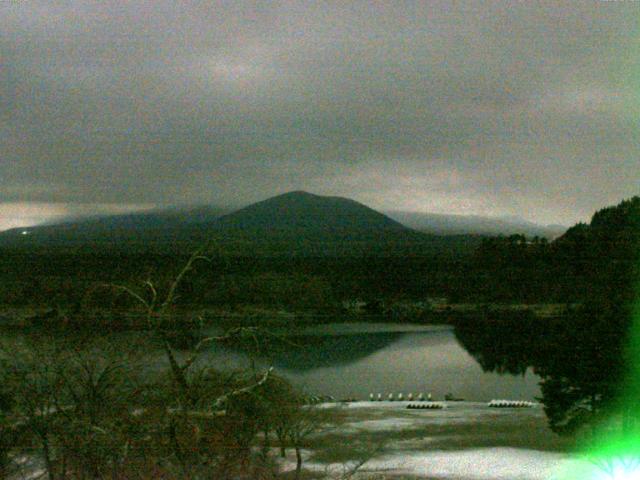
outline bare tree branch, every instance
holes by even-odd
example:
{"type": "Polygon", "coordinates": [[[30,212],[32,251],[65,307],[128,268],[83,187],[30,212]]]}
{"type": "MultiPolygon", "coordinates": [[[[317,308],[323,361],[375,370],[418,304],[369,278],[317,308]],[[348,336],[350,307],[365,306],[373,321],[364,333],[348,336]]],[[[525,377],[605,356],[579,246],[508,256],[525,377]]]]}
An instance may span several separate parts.
{"type": "Polygon", "coordinates": [[[257,382],[253,384],[248,386],[228,393],[218,397],[214,403],[214,409],[222,409],[224,406],[231,398],[245,394],[252,393],[256,389],[265,383],[268,379],[273,370],[273,367],[270,367],[263,375],[261,379],[257,382]]]}

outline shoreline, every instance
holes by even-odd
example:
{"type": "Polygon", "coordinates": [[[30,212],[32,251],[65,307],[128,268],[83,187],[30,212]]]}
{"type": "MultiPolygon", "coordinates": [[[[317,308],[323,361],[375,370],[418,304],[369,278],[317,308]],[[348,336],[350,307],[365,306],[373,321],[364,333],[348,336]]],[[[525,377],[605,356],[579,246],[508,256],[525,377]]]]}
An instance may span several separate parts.
{"type": "MultiPolygon", "coordinates": [[[[354,478],[403,478],[439,480],[551,480],[563,470],[589,467],[588,462],[572,454],[572,442],[549,432],[541,405],[526,409],[502,410],[490,408],[482,402],[447,402],[447,408],[440,410],[411,410],[404,408],[409,402],[365,402],[335,403],[322,403],[316,407],[327,413],[326,418],[338,419],[324,426],[325,430],[312,435],[303,453],[303,470],[309,476],[351,468],[365,460],[354,478]]],[[[295,459],[291,454],[281,461],[282,468],[288,471],[295,469],[295,459]]]]}
{"type": "MultiPolygon", "coordinates": [[[[234,309],[199,307],[194,305],[176,308],[170,317],[174,320],[185,321],[186,325],[198,318],[204,328],[219,327],[260,326],[272,328],[284,327],[307,328],[321,328],[331,324],[378,325],[405,325],[409,328],[419,328],[423,326],[451,326],[457,322],[480,321],[486,319],[486,315],[527,315],[529,319],[546,320],[561,318],[577,305],[569,304],[461,304],[439,305],[421,315],[406,315],[399,316],[391,314],[346,312],[340,309],[324,312],[296,312],[256,307],[242,307],[234,309]]],[[[145,328],[143,322],[144,314],[136,310],[126,309],[117,310],[102,308],[87,309],[83,312],[77,312],[72,309],[46,306],[8,306],[0,306],[0,328],[35,328],[42,326],[64,329],[68,325],[74,328],[111,327],[115,329],[137,331],[145,328]]]]}

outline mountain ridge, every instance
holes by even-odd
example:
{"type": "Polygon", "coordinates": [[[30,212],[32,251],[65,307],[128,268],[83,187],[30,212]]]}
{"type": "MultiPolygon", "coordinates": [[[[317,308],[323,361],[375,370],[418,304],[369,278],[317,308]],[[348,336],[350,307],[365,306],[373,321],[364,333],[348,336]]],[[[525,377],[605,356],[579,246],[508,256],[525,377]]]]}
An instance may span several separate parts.
{"type": "Polygon", "coordinates": [[[13,247],[62,246],[84,248],[135,248],[140,251],[151,247],[162,250],[184,251],[209,241],[232,246],[233,251],[253,252],[265,250],[271,252],[314,252],[321,255],[331,252],[399,251],[407,248],[412,251],[433,250],[444,251],[468,248],[479,243],[480,233],[441,228],[428,230],[405,225],[402,221],[352,199],[338,196],[324,196],[298,190],[274,196],[232,211],[213,206],[168,209],[88,218],[41,226],[13,229],[0,233],[0,245],[13,247]]]}
{"type": "Polygon", "coordinates": [[[384,215],[352,199],[317,195],[302,191],[294,191],[272,197],[226,214],[216,211],[204,209],[199,218],[195,219],[187,213],[151,213],[131,214],[8,231],[0,234],[0,245],[27,248],[58,246],[87,249],[117,248],[121,250],[135,247],[136,251],[152,248],[164,251],[188,251],[201,245],[213,242],[234,253],[251,254],[258,252],[270,254],[308,254],[321,255],[337,253],[344,254],[402,250],[409,246],[418,248],[430,239],[427,235],[411,230],[384,215]]]}
{"type": "Polygon", "coordinates": [[[398,210],[392,211],[386,210],[382,212],[410,228],[427,233],[443,235],[465,235],[470,234],[492,236],[502,235],[523,234],[528,237],[542,237],[552,240],[562,235],[569,227],[561,225],[542,225],[517,217],[491,217],[476,215],[470,215],[411,212],[398,210]]]}

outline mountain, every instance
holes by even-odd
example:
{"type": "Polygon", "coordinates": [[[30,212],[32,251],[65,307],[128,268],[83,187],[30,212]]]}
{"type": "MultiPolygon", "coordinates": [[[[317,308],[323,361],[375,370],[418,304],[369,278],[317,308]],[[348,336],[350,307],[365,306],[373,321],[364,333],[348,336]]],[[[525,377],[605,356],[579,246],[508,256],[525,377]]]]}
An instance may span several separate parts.
{"type": "Polygon", "coordinates": [[[37,226],[11,229],[0,233],[0,246],[27,248],[38,247],[83,247],[88,248],[120,245],[132,248],[147,246],[155,246],[177,241],[184,242],[193,236],[195,225],[210,222],[227,213],[228,209],[210,206],[171,208],[146,212],[75,218],[68,218],[60,222],[37,226]]]}
{"type": "Polygon", "coordinates": [[[247,255],[387,255],[426,254],[467,251],[479,244],[479,237],[455,236],[445,237],[426,234],[406,227],[397,221],[358,202],[347,198],[317,195],[301,191],[295,191],[273,197],[226,214],[220,209],[205,207],[197,209],[171,210],[93,218],[0,233],[0,246],[9,246],[24,249],[60,247],[93,251],[113,248],[130,251],[187,252],[209,242],[228,253],[247,255]]]}
{"type": "Polygon", "coordinates": [[[385,214],[406,226],[424,232],[439,235],[484,235],[488,236],[522,234],[528,237],[533,237],[537,236],[551,240],[560,236],[568,229],[560,225],[539,225],[517,217],[487,217],[471,215],[456,215],[395,211],[386,211],[385,214]]]}
{"type": "Polygon", "coordinates": [[[105,230],[105,231],[122,229],[143,230],[162,228],[169,228],[179,225],[186,225],[206,222],[214,220],[228,213],[229,209],[211,206],[195,206],[193,207],[176,207],[142,212],[122,214],[68,218],[61,222],[53,223],[47,226],[74,225],[86,230],[105,230]]]}
{"type": "Polygon", "coordinates": [[[269,234],[280,233],[303,234],[314,234],[324,236],[376,236],[388,233],[410,233],[409,229],[387,216],[351,199],[339,197],[317,195],[301,191],[295,191],[273,197],[246,207],[218,219],[214,222],[217,228],[229,231],[260,231],[269,234]]]}
{"type": "Polygon", "coordinates": [[[580,223],[567,230],[565,234],[554,241],[552,245],[557,259],[580,267],[585,262],[589,264],[591,269],[596,265],[602,264],[594,272],[604,267],[611,268],[621,265],[636,265],[637,258],[640,254],[640,197],[638,196],[623,201],[617,205],[604,208],[598,211],[593,215],[589,224],[580,223]]]}
{"type": "Polygon", "coordinates": [[[259,252],[271,254],[285,252],[295,255],[357,255],[421,251],[432,246],[434,238],[406,227],[385,215],[351,199],[341,197],[317,195],[302,191],[295,191],[273,197],[253,204],[200,227],[214,233],[212,237],[227,245],[232,244],[259,252]]]}

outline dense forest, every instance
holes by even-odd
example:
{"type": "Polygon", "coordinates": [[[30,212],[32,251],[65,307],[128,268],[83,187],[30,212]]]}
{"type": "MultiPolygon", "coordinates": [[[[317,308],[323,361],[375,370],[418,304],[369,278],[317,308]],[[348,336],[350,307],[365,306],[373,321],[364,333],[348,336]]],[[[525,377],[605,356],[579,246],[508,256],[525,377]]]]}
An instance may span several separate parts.
{"type": "MultiPolygon", "coordinates": [[[[640,240],[640,197],[634,197],[615,206],[602,209],[594,214],[590,224],[577,224],[556,240],[550,243],[541,238],[529,240],[517,235],[506,238],[494,238],[485,240],[474,255],[474,264],[479,284],[483,288],[475,291],[489,300],[518,301],[531,302],[542,301],[581,302],[596,295],[603,299],[607,297],[618,299],[633,294],[631,289],[634,279],[638,279],[638,264],[640,240]]],[[[469,291],[466,285],[460,295],[469,295],[469,291]]]]}
{"type": "MultiPolygon", "coordinates": [[[[500,316],[495,312],[486,312],[482,322],[457,321],[456,336],[486,371],[507,372],[521,375],[530,366],[541,378],[542,399],[551,429],[562,434],[573,434],[588,427],[593,434],[617,417],[621,422],[625,438],[636,438],[640,424],[640,406],[638,402],[637,338],[633,321],[637,313],[640,248],[640,197],[635,197],[614,207],[606,208],[596,213],[589,224],[578,224],[552,243],[529,241],[521,237],[487,240],[476,254],[490,287],[502,285],[503,299],[551,299],[575,303],[574,307],[558,318],[541,321],[530,314],[500,316]]],[[[637,449],[637,442],[627,443],[637,449]]]]}
{"type": "MultiPolygon", "coordinates": [[[[352,255],[286,255],[286,249],[277,255],[231,255],[214,242],[213,247],[203,252],[210,260],[198,264],[182,286],[178,303],[187,306],[216,306],[228,308],[250,305],[293,311],[327,312],[340,307],[344,301],[359,299],[372,305],[399,300],[423,301],[428,298],[446,298],[449,303],[568,303],[580,303],[597,295],[603,301],[633,295],[629,287],[638,272],[640,198],[636,197],[595,213],[590,224],[578,224],[554,241],[517,235],[460,240],[456,249],[433,248],[433,244],[421,251],[415,243],[408,251],[362,252],[352,255]]],[[[0,251],[0,304],[11,306],[32,306],[81,310],[94,305],[108,306],[109,301],[96,287],[105,283],[123,283],[131,286],[151,278],[159,284],[168,282],[188,259],[192,252],[130,252],[106,247],[85,245],[82,249],[6,247],[0,251]]]]}

